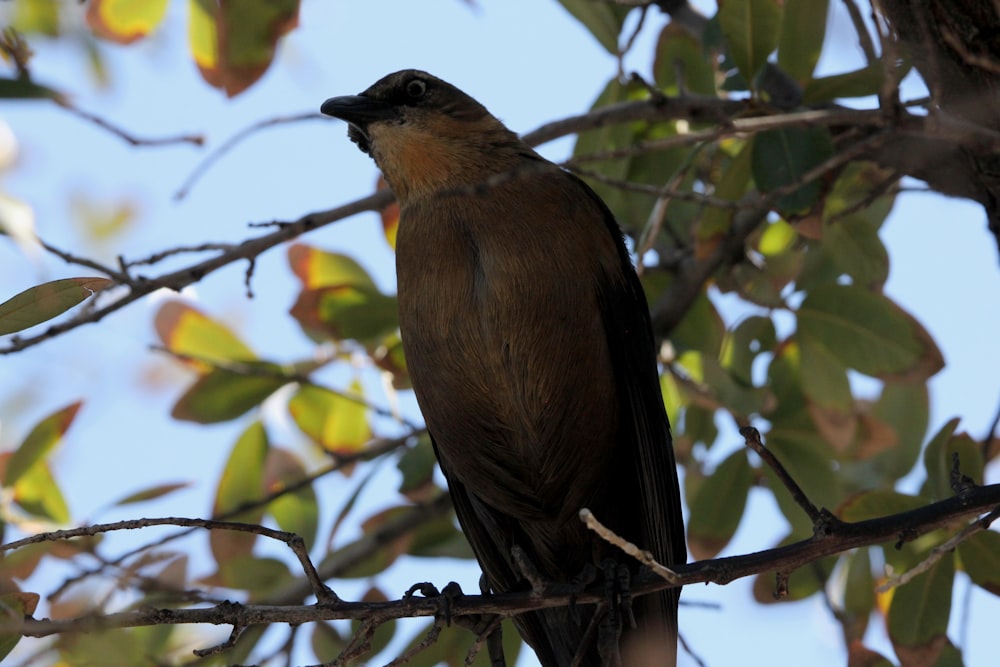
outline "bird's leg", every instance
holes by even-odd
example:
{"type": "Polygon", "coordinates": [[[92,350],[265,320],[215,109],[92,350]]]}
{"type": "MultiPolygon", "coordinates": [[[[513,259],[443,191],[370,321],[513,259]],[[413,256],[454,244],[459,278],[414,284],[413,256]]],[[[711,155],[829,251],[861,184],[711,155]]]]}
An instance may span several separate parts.
{"type": "MultiPolygon", "coordinates": [[[[498,622],[495,628],[490,632],[486,639],[487,645],[487,650],[491,667],[505,667],[506,663],[502,641],[503,641],[502,628],[498,622]]],[[[480,578],[479,584],[481,594],[485,596],[492,594],[492,588],[485,573],[483,573],[480,578]]]]}
{"type": "Polygon", "coordinates": [[[606,613],[602,616],[598,633],[598,650],[604,665],[619,665],[621,661],[619,650],[619,641],[626,618],[630,627],[635,627],[636,623],[632,608],[632,599],[630,581],[630,573],[627,567],[613,559],[604,559],[601,566],[604,576],[605,593],[608,601],[606,613]]]}

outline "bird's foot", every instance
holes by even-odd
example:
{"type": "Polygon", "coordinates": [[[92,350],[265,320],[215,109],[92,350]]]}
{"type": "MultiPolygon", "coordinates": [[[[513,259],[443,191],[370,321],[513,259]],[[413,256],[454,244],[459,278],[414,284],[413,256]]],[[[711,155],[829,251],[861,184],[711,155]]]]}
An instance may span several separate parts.
{"type": "MultiPolygon", "coordinates": [[[[465,595],[458,582],[450,582],[440,591],[432,584],[428,582],[421,582],[413,585],[404,593],[403,598],[407,599],[413,597],[418,593],[424,598],[437,598],[439,605],[438,615],[450,626],[453,619],[452,611],[455,600],[465,595]]],[[[463,622],[456,619],[456,623],[463,626],[463,622]]]]}

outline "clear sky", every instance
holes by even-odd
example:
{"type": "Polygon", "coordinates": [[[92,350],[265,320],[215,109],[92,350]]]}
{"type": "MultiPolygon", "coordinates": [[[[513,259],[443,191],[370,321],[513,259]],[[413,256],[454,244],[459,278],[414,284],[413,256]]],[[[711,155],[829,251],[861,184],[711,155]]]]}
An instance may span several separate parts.
{"type": "MultiPolygon", "coordinates": [[[[408,67],[423,68],[462,87],[519,133],[548,121],[584,111],[616,70],[615,61],[554,1],[484,0],[471,7],[457,0],[336,2],[304,1],[300,26],[283,41],[277,61],[260,82],[232,101],[202,82],[186,49],[186,3],[172,2],[166,25],[151,39],[130,47],[105,46],[112,86],[96,91],[81,51],[61,42],[35,42],[34,74],[38,80],[72,95],[77,104],[139,134],[159,137],[195,131],[207,135],[209,150],[251,122],[314,109],[328,96],[357,92],[388,72],[408,67]]],[[[263,130],[230,152],[178,203],[172,196],[208,150],[184,146],[137,149],[47,103],[3,103],[0,114],[20,142],[20,163],[3,177],[2,189],[33,204],[41,237],[80,254],[142,256],[164,248],[208,241],[235,241],[260,233],[245,226],[251,221],[289,220],[357,198],[373,189],[376,169],[345,137],[345,127],[337,121],[317,121],[263,130]],[[69,194],[103,202],[133,199],[141,211],[135,227],[112,248],[89,245],[75,227],[69,194]]],[[[101,521],[147,515],[207,516],[224,457],[247,420],[207,428],[171,421],[169,409],[184,385],[184,376],[147,347],[156,342],[151,323],[156,303],[151,298],[105,320],[0,362],[0,444],[10,448],[39,417],[82,397],[87,404],[56,457],[56,470],[76,521],[101,521]],[[149,506],[107,511],[109,503],[156,482],[192,480],[192,488],[149,506]]],[[[902,196],[882,233],[893,261],[887,292],[918,317],[938,341],[949,365],[932,382],[931,431],[956,414],[975,438],[982,438],[1000,399],[998,257],[979,206],[917,192],[902,196]]],[[[686,600],[721,604],[723,609],[682,608],[681,633],[708,665],[754,664],[835,666],[845,662],[838,630],[819,599],[763,608],[750,600],[750,579],[723,586],[685,590],[686,600]]],[[[286,313],[296,295],[282,248],[259,259],[252,301],[244,297],[242,264],[216,273],[197,285],[190,295],[204,310],[235,325],[257,351],[282,362],[308,357],[314,348],[286,313]]],[[[387,291],[395,291],[391,257],[374,214],[365,214],[309,234],[302,241],[357,256],[387,291]]],[[[41,281],[80,273],[53,260],[35,261],[0,242],[0,300],[41,281]]],[[[755,492],[747,511],[751,513],[726,555],[770,547],[786,530],[767,495],[755,492]]],[[[416,568],[382,580],[385,591],[397,596],[413,581],[460,579],[466,590],[476,590],[477,570],[470,564],[417,562],[416,568]]],[[[1000,604],[977,590],[972,597],[973,624],[965,664],[990,665],[993,639],[986,623],[1000,614],[1000,604]]],[[[855,66],[855,41],[841,16],[832,25],[844,56],[822,62],[831,73],[855,66]]],[[[363,506],[374,509],[392,501],[396,481],[388,467],[383,486],[366,493],[363,506]]],[[[655,31],[647,28],[631,63],[645,73],[655,31]]],[[[566,139],[541,148],[552,159],[566,158],[572,144],[566,139]]],[[[354,481],[325,483],[320,492],[344,496],[353,488],[354,481]]],[[[302,439],[290,428],[277,432],[284,445],[302,439]]],[[[646,23],[658,27],[663,21],[655,9],[646,23]]],[[[890,652],[875,627],[873,644],[890,652]]],[[[721,449],[726,452],[740,445],[738,437],[721,449]]],[[[339,591],[361,590],[358,584],[344,584],[339,591]]]]}

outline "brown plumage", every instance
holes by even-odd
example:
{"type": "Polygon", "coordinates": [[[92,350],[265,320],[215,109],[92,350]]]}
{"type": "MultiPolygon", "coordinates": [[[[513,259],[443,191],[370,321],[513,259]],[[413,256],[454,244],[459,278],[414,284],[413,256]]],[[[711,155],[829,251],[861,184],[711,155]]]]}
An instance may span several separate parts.
{"type": "MultiPolygon", "coordinates": [[[[586,506],[611,528],[668,564],[685,561],[682,519],[669,427],[661,398],[649,314],[643,292],[612,214],[588,185],[537,154],[476,101],[454,87],[424,72],[408,70],[386,76],[359,95],[333,98],[323,104],[323,112],[350,122],[349,136],[375,160],[400,201],[401,218],[397,241],[397,277],[402,339],[413,386],[453,498],[456,513],[493,590],[501,592],[531,588],[513,562],[511,548],[519,546],[546,579],[565,583],[610,556],[636,570],[634,563],[584,529],[577,512],[586,506]]],[[[532,612],[514,621],[545,667],[602,665],[596,632],[586,635],[596,607],[586,606],[575,621],[567,608],[532,612]]],[[[639,628],[656,645],[661,665],[675,661],[677,590],[638,598],[633,605],[639,628]]],[[[641,633],[625,628],[625,640],[641,633]]]]}

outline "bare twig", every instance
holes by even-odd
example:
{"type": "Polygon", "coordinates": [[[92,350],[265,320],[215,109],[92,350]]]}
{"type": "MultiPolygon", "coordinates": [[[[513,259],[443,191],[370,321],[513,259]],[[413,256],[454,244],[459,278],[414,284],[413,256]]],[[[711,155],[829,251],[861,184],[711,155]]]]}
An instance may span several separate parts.
{"type": "Polygon", "coordinates": [[[630,556],[636,559],[666,581],[676,583],[681,580],[675,571],[659,563],[649,551],[642,549],[618,535],[602,524],[589,509],[585,508],[579,511],[580,518],[588,528],[598,534],[601,538],[620,549],[630,556]]]}
{"type": "Polygon", "coordinates": [[[756,428],[748,426],[740,429],[740,434],[744,436],[746,445],[759,455],[774,472],[782,483],[791,494],[796,503],[803,509],[815,526],[824,521],[824,514],[808,498],[804,492],[770,450],[763,445],[759,432],[756,428]]]}
{"type": "Polygon", "coordinates": [[[126,130],[95,114],[80,109],[67,99],[61,97],[52,100],[59,106],[72,114],[105,130],[124,140],[131,145],[139,147],[148,147],[169,145],[181,143],[187,143],[199,146],[204,145],[204,137],[199,134],[185,134],[168,137],[151,138],[147,137],[140,137],[126,130]]]}
{"type": "Polygon", "coordinates": [[[174,195],[175,200],[181,200],[186,196],[197,182],[208,170],[211,166],[238,144],[253,134],[263,129],[280,125],[300,122],[310,120],[321,120],[328,121],[332,119],[317,112],[303,112],[298,114],[271,118],[256,122],[238,132],[225,141],[216,149],[208,155],[197,165],[174,195]]]}
{"type": "Polygon", "coordinates": [[[857,34],[860,46],[868,64],[875,62],[878,57],[872,39],[860,10],[854,0],[843,0],[843,2],[857,34]]]}

